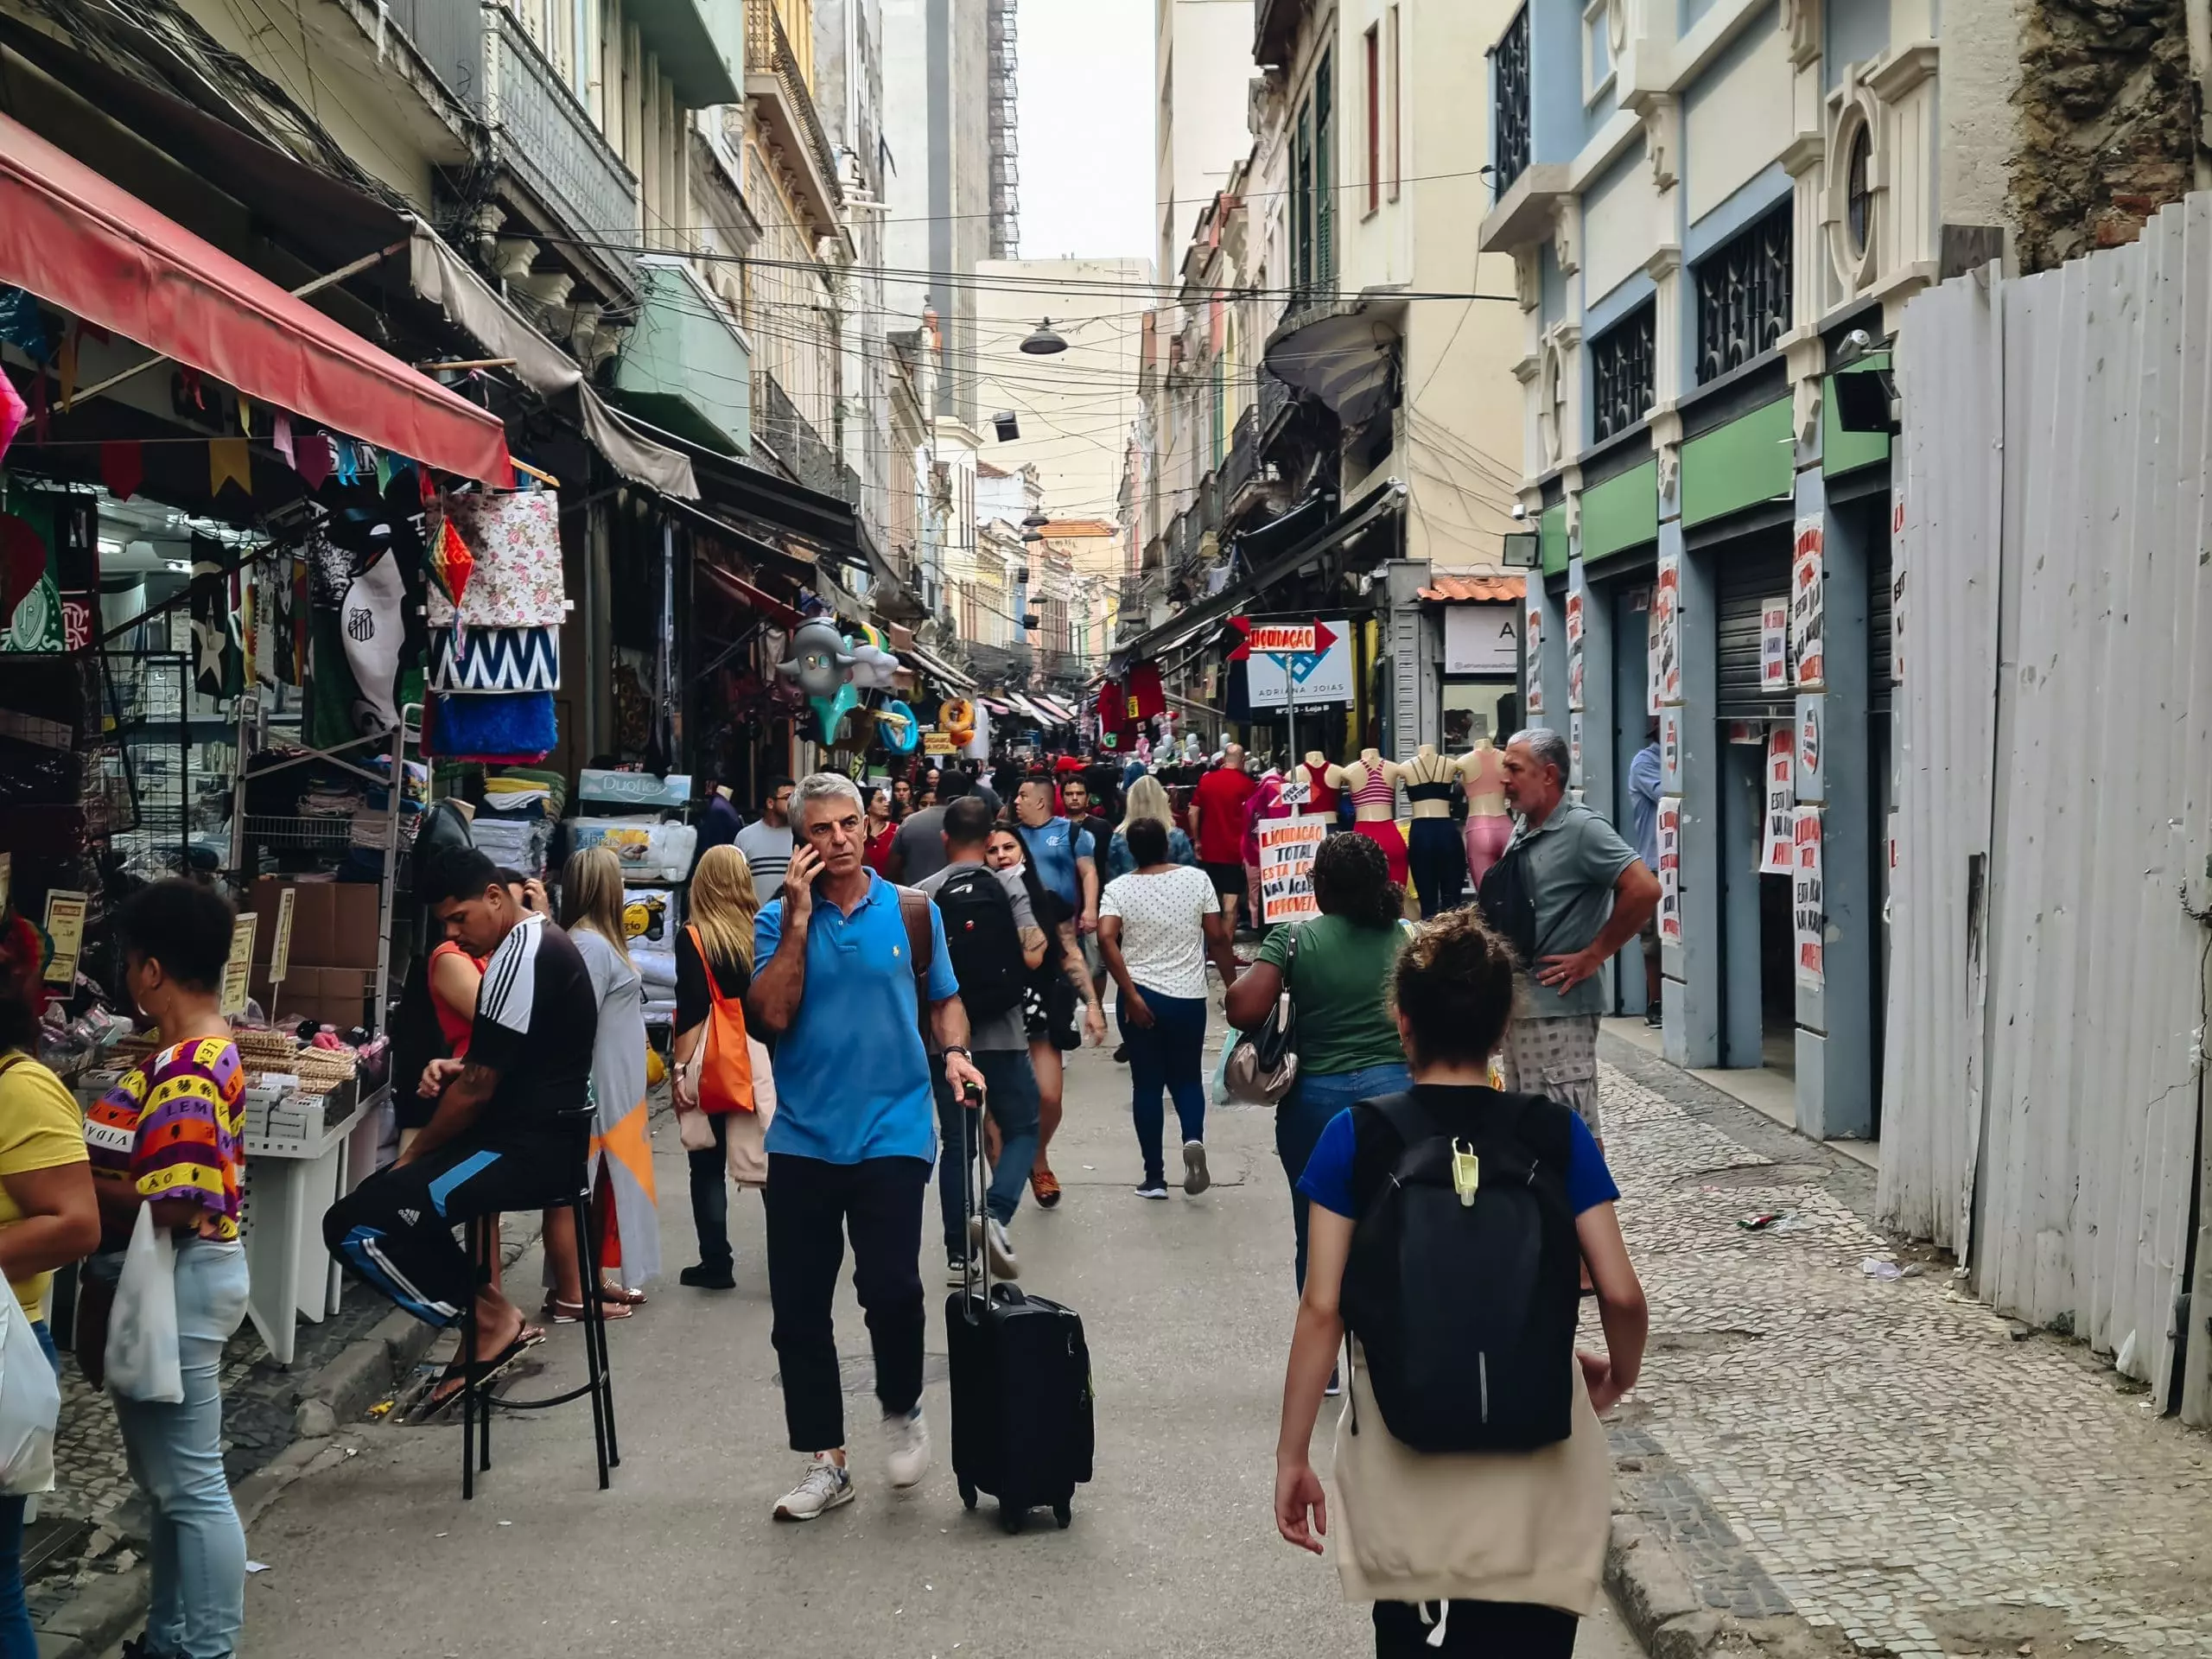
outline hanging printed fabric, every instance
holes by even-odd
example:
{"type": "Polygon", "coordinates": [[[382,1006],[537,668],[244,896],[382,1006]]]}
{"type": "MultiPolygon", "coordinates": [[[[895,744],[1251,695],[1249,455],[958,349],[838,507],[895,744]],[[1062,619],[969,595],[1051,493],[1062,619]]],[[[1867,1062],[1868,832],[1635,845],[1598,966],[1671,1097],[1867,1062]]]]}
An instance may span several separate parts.
{"type": "Polygon", "coordinates": [[[553,697],[545,691],[431,698],[427,707],[423,731],[423,753],[442,759],[527,764],[543,758],[558,741],[553,697]]]}
{"type": "Polygon", "coordinates": [[[54,566],[59,593],[64,650],[73,652],[88,649],[96,637],[99,623],[99,524],[97,497],[86,493],[72,492],[54,497],[54,566]]]}
{"type": "Polygon", "coordinates": [[[388,550],[373,556],[348,587],[339,608],[346,661],[359,689],[353,709],[353,727],[359,736],[378,735],[390,732],[399,720],[394,686],[404,636],[404,584],[397,556],[388,550]]]}
{"type": "Polygon", "coordinates": [[[196,535],[192,537],[193,566],[188,601],[194,645],[194,687],[204,695],[219,698],[236,697],[244,689],[244,661],[235,624],[236,609],[232,601],[232,586],[223,543],[211,537],[196,535]]]}
{"type": "Polygon", "coordinates": [[[0,652],[30,653],[56,652],[62,649],[61,607],[50,548],[50,517],[35,499],[16,492],[6,503],[8,511],[0,513],[0,652]],[[48,525],[48,534],[41,534],[40,523],[48,525]]]}
{"type": "Polygon", "coordinates": [[[561,686],[559,630],[545,627],[521,629],[478,629],[467,632],[440,630],[430,636],[429,686],[443,695],[557,690],[561,686]]]}
{"type": "MultiPolygon", "coordinates": [[[[464,591],[457,602],[434,584],[428,595],[426,617],[434,630],[458,621],[470,627],[518,627],[559,626],[566,613],[560,544],[558,498],[552,491],[523,494],[471,494],[443,497],[444,520],[457,532],[473,562],[464,591]]],[[[442,524],[434,533],[434,545],[443,547],[442,524]]]]}

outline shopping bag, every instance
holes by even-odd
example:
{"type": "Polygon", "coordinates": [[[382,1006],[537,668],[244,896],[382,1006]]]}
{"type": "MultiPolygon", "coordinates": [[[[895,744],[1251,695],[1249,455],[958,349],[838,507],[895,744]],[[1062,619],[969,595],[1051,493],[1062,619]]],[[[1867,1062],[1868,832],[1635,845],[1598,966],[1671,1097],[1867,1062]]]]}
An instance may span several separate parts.
{"type": "Polygon", "coordinates": [[[54,1442],[60,1408],[59,1379],[31,1328],[32,1322],[11,1293],[0,1296],[0,1495],[22,1497],[54,1490],[54,1442]]]}
{"type": "Polygon", "coordinates": [[[118,1285],[111,1317],[105,1358],[108,1387],[116,1395],[150,1403],[181,1403],[183,1397],[175,1280],[175,1243],[168,1230],[156,1226],[149,1205],[140,1206],[118,1285]]]}

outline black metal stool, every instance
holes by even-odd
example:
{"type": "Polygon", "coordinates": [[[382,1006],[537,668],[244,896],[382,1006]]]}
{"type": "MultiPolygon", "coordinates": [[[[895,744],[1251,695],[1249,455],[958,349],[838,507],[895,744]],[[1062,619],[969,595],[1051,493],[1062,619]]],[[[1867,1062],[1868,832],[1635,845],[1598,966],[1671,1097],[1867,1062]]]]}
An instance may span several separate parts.
{"type": "Polygon", "coordinates": [[[610,1468],[620,1465],[597,1243],[592,1229],[590,1166],[588,1160],[576,1189],[542,1207],[569,1209],[577,1234],[583,1298],[587,1373],[584,1383],[557,1395],[532,1400],[511,1400],[493,1395],[488,1383],[475,1381],[477,1297],[490,1281],[489,1260],[493,1243],[492,1216],[472,1217],[467,1224],[467,1248],[474,1271],[474,1289],[461,1323],[459,1345],[463,1379],[463,1498],[473,1500],[474,1473],[490,1468],[489,1427],[493,1408],[535,1411],[568,1403],[587,1395],[590,1395],[600,1490],[608,1489],[610,1468]]]}

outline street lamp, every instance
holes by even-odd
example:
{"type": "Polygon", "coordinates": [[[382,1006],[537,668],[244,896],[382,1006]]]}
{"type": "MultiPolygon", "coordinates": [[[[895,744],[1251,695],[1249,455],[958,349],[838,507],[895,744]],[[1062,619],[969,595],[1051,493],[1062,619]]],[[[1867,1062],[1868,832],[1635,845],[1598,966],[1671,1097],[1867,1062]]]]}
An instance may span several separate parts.
{"type": "Polygon", "coordinates": [[[1068,349],[1066,340],[1052,328],[1050,318],[1042,319],[1039,327],[1021,342],[1019,350],[1027,354],[1041,356],[1060,354],[1068,349]]]}

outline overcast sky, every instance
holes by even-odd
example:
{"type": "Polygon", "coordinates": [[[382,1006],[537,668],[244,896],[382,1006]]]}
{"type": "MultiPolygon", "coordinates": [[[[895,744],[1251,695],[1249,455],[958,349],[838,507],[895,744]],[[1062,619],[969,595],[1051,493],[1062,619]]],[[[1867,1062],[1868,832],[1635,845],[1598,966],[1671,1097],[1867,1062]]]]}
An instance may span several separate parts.
{"type": "Polygon", "coordinates": [[[1153,257],[1154,0],[1020,0],[1019,10],[1020,124],[1020,195],[1022,255],[1030,258],[1076,257],[1153,257]]]}

